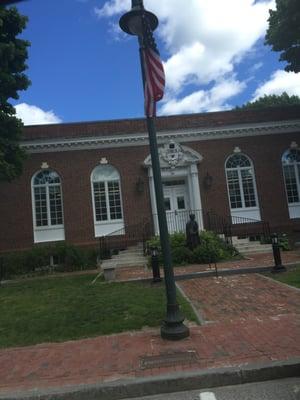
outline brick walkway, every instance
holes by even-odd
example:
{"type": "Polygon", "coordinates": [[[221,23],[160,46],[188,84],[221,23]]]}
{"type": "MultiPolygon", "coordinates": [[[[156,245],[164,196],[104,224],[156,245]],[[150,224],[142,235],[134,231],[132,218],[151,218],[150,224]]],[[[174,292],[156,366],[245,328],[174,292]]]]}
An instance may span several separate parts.
{"type": "MultiPolygon", "coordinates": [[[[266,267],[274,265],[274,259],[272,253],[263,253],[261,254],[253,254],[246,256],[246,258],[241,260],[221,262],[217,264],[218,270],[227,269],[236,269],[256,267],[266,267]]],[[[120,281],[143,278],[151,278],[152,274],[151,270],[143,267],[136,267],[134,268],[120,268],[117,270],[116,279],[120,281]]],[[[180,267],[174,267],[174,275],[180,275],[188,273],[193,273],[197,272],[210,271],[211,269],[208,264],[191,265],[180,267]]],[[[281,252],[282,259],[282,263],[287,265],[291,263],[300,262],[300,249],[295,251],[281,252]]],[[[163,276],[163,269],[161,269],[161,276],[163,276]]]]}
{"type": "Polygon", "coordinates": [[[291,314],[298,314],[300,311],[300,290],[287,290],[286,286],[272,280],[256,274],[238,275],[228,277],[193,279],[179,282],[178,285],[192,302],[200,315],[205,322],[243,320],[265,318],[266,316],[270,317],[274,317],[291,314]]]}
{"type": "Polygon", "coordinates": [[[206,368],[247,365],[253,363],[279,360],[281,361],[300,356],[300,291],[277,283],[256,274],[229,277],[193,279],[179,282],[180,287],[191,300],[206,322],[201,326],[191,326],[191,336],[179,342],[171,342],[162,340],[157,329],[113,335],[56,344],[46,344],[0,351],[0,394],[18,390],[64,387],[68,385],[89,384],[141,377],[157,376],[168,373],[200,370],[206,368]]]}

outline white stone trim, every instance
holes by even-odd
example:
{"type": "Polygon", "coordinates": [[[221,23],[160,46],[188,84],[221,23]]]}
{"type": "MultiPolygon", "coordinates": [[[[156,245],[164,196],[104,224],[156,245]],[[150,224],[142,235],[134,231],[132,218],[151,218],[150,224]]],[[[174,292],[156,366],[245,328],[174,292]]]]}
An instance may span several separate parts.
{"type": "Polygon", "coordinates": [[[101,221],[97,221],[96,216],[95,198],[94,191],[94,187],[93,183],[98,181],[93,181],[93,173],[97,166],[91,171],[90,177],[91,193],[93,213],[94,230],[95,238],[109,235],[113,233],[120,235],[125,234],[123,203],[122,195],[121,180],[120,175],[118,170],[114,167],[118,175],[118,179],[113,180],[119,183],[119,190],[121,207],[122,219],[112,220],[110,216],[110,212],[109,208],[110,206],[107,185],[108,181],[104,179],[101,181],[105,183],[105,190],[106,202],[108,210],[107,211],[109,218],[106,220],[101,221]]]}
{"type": "MultiPolygon", "coordinates": [[[[254,136],[269,135],[300,132],[300,120],[295,120],[291,121],[287,121],[247,124],[231,125],[218,128],[180,129],[181,130],[163,131],[157,132],[158,143],[161,144],[171,140],[179,141],[180,143],[185,142],[231,138],[254,136]]],[[[21,147],[30,153],[41,153],[90,149],[104,148],[141,146],[148,145],[148,133],[123,134],[119,134],[104,136],[100,134],[90,137],[64,138],[28,140],[21,142],[21,147]]]]}
{"type": "Polygon", "coordinates": [[[63,224],[55,225],[51,225],[50,221],[51,221],[50,207],[49,196],[49,185],[40,185],[42,186],[46,186],[46,197],[47,217],[49,225],[45,226],[37,226],[36,221],[36,209],[34,189],[35,185],[34,184],[34,177],[41,171],[36,171],[31,178],[31,199],[32,213],[33,225],[34,243],[39,243],[55,241],[60,241],[65,240],[64,217],[64,212],[63,191],[62,187],[61,178],[59,174],[60,182],[60,189],[62,208],[62,216],[63,224]]]}
{"type": "MultiPolygon", "coordinates": [[[[175,144],[176,148],[180,155],[174,164],[172,157],[170,162],[168,154],[168,143],[158,149],[159,153],[159,158],[162,180],[171,179],[176,177],[186,179],[190,206],[190,210],[195,210],[199,211],[198,219],[199,229],[203,230],[203,222],[202,207],[198,171],[198,165],[203,159],[202,155],[192,149],[185,146],[182,146],[176,142],[173,141],[169,142],[175,144]]],[[[144,166],[148,168],[149,188],[155,234],[159,234],[159,229],[157,215],[156,199],[151,158],[149,154],[144,161],[144,166]]]]}

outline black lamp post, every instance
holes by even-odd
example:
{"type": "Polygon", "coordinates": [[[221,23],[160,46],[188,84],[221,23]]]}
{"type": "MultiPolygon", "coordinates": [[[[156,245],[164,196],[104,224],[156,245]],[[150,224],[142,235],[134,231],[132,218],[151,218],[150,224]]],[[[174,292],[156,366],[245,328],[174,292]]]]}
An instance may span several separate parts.
{"type": "MultiPolygon", "coordinates": [[[[176,298],[176,289],[173,269],[171,257],[171,253],[167,223],[164,204],[163,192],[159,159],[155,125],[153,117],[147,117],[147,125],[149,137],[150,152],[151,156],[157,208],[160,233],[160,238],[164,262],[164,271],[167,302],[167,314],[161,328],[161,334],[162,338],[172,340],[179,340],[189,336],[189,329],[183,323],[184,317],[181,313],[176,298]]],[[[144,42],[144,34],[143,30],[142,17],[147,19],[152,31],[156,29],[158,25],[158,19],[154,14],[144,9],[143,0],[132,0],[132,9],[121,17],[119,23],[122,30],[128,34],[138,36],[140,48],[140,53],[142,73],[144,83],[144,67],[142,53],[144,42]]]]}

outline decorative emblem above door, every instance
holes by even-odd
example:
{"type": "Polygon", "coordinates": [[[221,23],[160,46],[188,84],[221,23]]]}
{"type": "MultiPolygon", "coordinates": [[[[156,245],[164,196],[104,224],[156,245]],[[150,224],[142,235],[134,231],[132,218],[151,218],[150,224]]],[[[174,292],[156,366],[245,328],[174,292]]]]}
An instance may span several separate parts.
{"type": "MultiPolygon", "coordinates": [[[[160,164],[161,168],[175,169],[177,167],[184,167],[193,164],[197,164],[202,161],[203,157],[197,152],[188,147],[180,145],[180,144],[172,140],[162,146],[164,147],[159,147],[159,154],[160,164]]],[[[151,157],[150,155],[144,160],[144,164],[147,168],[151,166],[151,157]]]]}
{"type": "Polygon", "coordinates": [[[173,141],[170,141],[170,142],[166,144],[161,148],[160,148],[159,152],[161,159],[168,163],[171,168],[175,168],[184,157],[184,153],[182,149],[181,145],[173,141]]]}

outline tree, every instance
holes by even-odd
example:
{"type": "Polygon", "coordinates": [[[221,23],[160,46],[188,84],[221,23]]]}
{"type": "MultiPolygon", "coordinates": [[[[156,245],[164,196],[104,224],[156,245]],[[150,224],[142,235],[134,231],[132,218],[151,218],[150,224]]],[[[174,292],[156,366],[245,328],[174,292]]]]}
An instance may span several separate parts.
{"type": "Polygon", "coordinates": [[[299,0],[276,0],[276,10],[270,10],[269,25],[266,35],[265,43],[272,46],[272,51],[281,51],[280,60],[285,61],[289,64],[285,68],[286,71],[300,72],[300,4],[299,0]]]}
{"type": "Polygon", "coordinates": [[[236,109],[254,109],[270,107],[279,106],[283,106],[300,105],[300,97],[299,97],[295,95],[290,96],[285,92],[280,95],[263,95],[265,96],[259,98],[255,101],[246,103],[240,107],[236,107],[236,109]]]}
{"type": "Polygon", "coordinates": [[[30,82],[26,75],[22,72],[28,67],[25,63],[27,56],[27,47],[31,44],[27,41],[17,38],[26,26],[27,21],[27,17],[20,15],[16,8],[5,8],[0,5],[0,181],[10,181],[20,175],[22,171],[22,165],[26,155],[23,149],[20,148],[19,143],[22,136],[23,125],[21,121],[15,117],[15,109],[9,102],[10,99],[19,99],[18,91],[24,90],[29,86],[30,82]]]}

